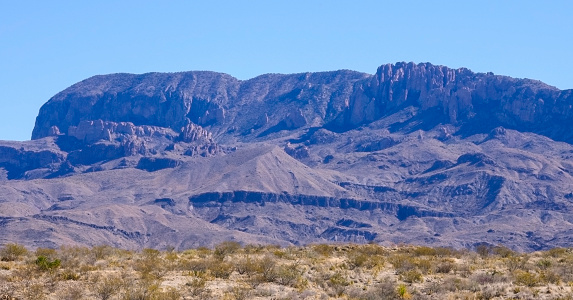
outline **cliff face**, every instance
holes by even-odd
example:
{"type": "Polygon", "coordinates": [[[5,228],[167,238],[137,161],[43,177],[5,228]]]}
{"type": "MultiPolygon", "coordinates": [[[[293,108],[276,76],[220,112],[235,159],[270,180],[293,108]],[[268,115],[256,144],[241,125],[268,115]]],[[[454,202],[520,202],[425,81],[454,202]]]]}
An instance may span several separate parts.
{"type": "Polygon", "coordinates": [[[259,135],[284,130],[322,126],[338,131],[346,131],[378,120],[408,106],[418,107],[444,124],[452,124],[473,132],[487,131],[499,126],[542,134],[556,140],[571,141],[573,136],[561,128],[573,120],[572,108],[573,98],[571,91],[561,91],[538,81],[472,72],[463,68],[457,70],[429,64],[399,63],[380,66],[375,75],[346,71],[284,75],[273,74],[260,76],[246,81],[240,81],[228,75],[210,72],[190,72],[167,74],[155,73],[139,75],[123,74],[96,76],[76,84],[56,95],[41,108],[32,136],[34,140],[47,136],[55,129],[67,134],[69,126],[77,126],[81,121],[98,119],[117,122],[131,122],[136,125],[150,125],[169,128],[179,133],[188,120],[219,134],[231,134],[241,138],[252,134],[259,135]],[[485,123],[491,128],[475,128],[485,123]]]}
{"type": "Polygon", "coordinates": [[[291,74],[269,74],[243,81],[221,73],[199,72],[102,75],[86,79],[57,94],[41,108],[30,142],[0,142],[0,219],[1,241],[17,241],[36,246],[53,246],[81,237],[78,243],[91,245],[107,243],[127,247],[155,247],[168,244],[182,247],[208,245],[231,238],[250,243],[266,242],[288,244],[335,241],[427,244],[468,248],[480,243],[505,244],[516,249],[529,250],[571,245],[573,229],[573,91],[562,91],[534,80],[513,78],[425,64],[399,63],[380,66],[374,75],[345,70],[330,72],[291,74]]]}
{"type": "Polygon", "coordinates": [[[50,130],[54,125],[62,133],[67,133],[70,126],[77,126],[81,121],[98,119],[116,122],[130,122],[136,125],[150,125],[170,128],[179,132],[188,119],[200,126],[211,126],[214,130],[232,128],[238,132],[243,133],[257,127],[266,129],[283,121],[290,128],[294,124],[297,128],[317,118],[320,124],[338,114],[350,94],[353,84],[360,79],[368,78],[370,75],[349,71],[337,71],[333,72],[286,75],[263,75],[247,81],[240,81],[228,75],[210,72],[189,72],[169,74],[156,73],[139,75],[123,74],[96,76],[76,84],[53,97],[40,110],[32,136],[32,140],[50,135],[50,130]],[[303,111],[304,116],[298,111],[303,111]],[[272,120],[267,120],[271,116],[272,120]]]}
{"type": "MultiPolygon", "coordinates": [[[[32,135],[32,139],[42,138],[48,135],[50,126],[57,126],[60,132],[67,133],[70,126],[77,126],[81,121],[98,119],[116,122],[130,122],[136,125],[153,125],[178,130],[185,125],[185,120],[192,109],[193,99],[209,99],[216,103],[225,103],[228,98],[236,93],[238,88],[238,80],[228,75],[209,72],[188,72],[184,73],[167,74],[155,73],[141,75],[125,74],[119,74],[96,76],[76,84],[56,95],[41,108],[32,135]]],[[[200,108],[193,107],[193,115],[197,115],[200,108]]]]}
{"type": "Polygon", "coordinates": [[[344,114],[337,123],[342,129],[370,123],[410,105],[415,106],[434,115],[441,123],[461,126],[474,133],[485,132],[499,126],[542,134],[557,140],[572,141],[572,135],[561,130],[564,124],[572,121],[572,107],[573,99],[570,91],[561,91],[538,81],[526,79],[516,79],[504,76],[497,76],[490,73],[474,73],[464,68],[456,70],[429,64],[398,63],[394,65],[390,64],[381,66],[372,78],[356,87],[344,114]],[[485,123],[489,125],[486,131],[481,126],[485,123]]]}

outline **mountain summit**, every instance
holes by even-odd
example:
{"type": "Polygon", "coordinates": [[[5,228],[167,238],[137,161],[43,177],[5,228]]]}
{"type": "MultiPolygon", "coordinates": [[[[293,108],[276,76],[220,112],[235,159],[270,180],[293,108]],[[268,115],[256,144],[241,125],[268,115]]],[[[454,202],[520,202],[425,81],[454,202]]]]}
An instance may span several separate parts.
{"type": "Polygon", "coordinates": [[[573,99],[572,90],[563,90],[535,81],[428,64],[398,63],[380,66],[374,75],[345,70],[329,72],[292,74],[265,74],[244,82],[224,73],[198,72],[99,75],[86,79],[53,96],[40,110],[30,142],[0,142],[0,226],[5,233],[0,241],[15,241],[36,246],[52,246],[69,243],[92,245],[104,243],[127,247],[198,246],[233,239],[243,242],[293,244],[334,241],[405,243],[469,247],[482,243],[504,244],[524,251],[571,244],[573,212],[573,99]]]}

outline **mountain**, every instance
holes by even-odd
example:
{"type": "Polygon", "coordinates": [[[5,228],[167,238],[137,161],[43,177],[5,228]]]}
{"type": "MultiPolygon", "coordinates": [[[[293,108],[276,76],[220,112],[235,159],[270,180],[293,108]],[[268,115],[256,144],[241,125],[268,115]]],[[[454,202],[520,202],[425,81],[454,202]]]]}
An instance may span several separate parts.
{"type": "Polygon", "coordinates": [[[101,75],[86,79],[53,96],[40,110],[30,142],[0,141],[0,226],[3,232],[0,242],[16,241],[31,246],[52,246],[75,243],[87,245],[104,244],[135,248],[175,246],[181,248],[212,244],[231,239],[246,243],[300,244],[331,241],[427,244],[470,248],[482,243],[503,244],[518,250],[532,250],[571,245],[573,227],[573,91],[561,90],[541,82],[428,64],[399,63],[380,66],[374,75],[346,70],[283,75],[269,74],[242,81],[224,73],[198,72],[101,75]]]}

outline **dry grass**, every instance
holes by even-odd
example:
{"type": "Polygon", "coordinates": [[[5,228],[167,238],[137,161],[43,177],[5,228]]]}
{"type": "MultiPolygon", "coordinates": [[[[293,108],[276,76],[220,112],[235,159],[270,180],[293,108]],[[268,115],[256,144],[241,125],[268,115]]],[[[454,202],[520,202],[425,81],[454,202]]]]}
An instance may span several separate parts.
{"type": "Polygon", "coordinates": [[[376,245],[315,245],[283,248],[275,246],[240,245],[233,242],[224,242],[213,249],[201,248],[182,251],[145,249],[139,252],[122,250],[106,246],[51,249],[40,248],[33,251],[16,244],[7,244],[0,248],[0,299],[267,299],[573,299],[573,250],[561,248],[532,253],[516,253],[507,248],[481,246],[475,251],[409,246],[383,247],[376,245]]]}

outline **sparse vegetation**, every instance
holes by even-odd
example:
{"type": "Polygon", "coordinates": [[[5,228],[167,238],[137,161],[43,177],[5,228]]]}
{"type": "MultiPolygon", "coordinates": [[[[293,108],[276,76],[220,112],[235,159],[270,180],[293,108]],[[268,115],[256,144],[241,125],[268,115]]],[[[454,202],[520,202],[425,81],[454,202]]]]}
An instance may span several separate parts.
{"type": "Polygon", "coordinates": [[[59,249],[38,248],[33,252],[18,244],[7,244],[0,248],[0,299],[98,299],[102,300],[147,299],[402,299],[573,299],[573,249],[559,248],[543,252],[519,253],[501,246],[480,245],[475,251],[409,246],[384,247],[372,244],[366,245],[342,244],[282,248],[277,246],[241,245],[235,242],[224,242],[212,248],[187,249],[183,251],[146,249],[138,252],[116,249],[108,246],[84,247],[63,247],[59,249]]]}

